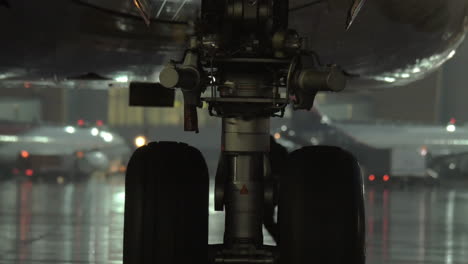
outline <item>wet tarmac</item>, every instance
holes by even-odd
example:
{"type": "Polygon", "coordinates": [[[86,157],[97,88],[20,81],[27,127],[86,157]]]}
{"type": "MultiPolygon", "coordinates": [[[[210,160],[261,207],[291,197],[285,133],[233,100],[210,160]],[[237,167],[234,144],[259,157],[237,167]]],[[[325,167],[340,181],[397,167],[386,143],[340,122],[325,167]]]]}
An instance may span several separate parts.
{"type": "MultiPolygon", "coordinates": [[[[122,263],[122,242],[124,199],[124,185],[123,176],[114,176],[110,178],[94,177],[87,182],[63,184],[25,181],[6,181],[0,183],[0,264],[99,263],[122,263]]],[[[367,249],[368,263],[382,264],[386,263],[399,264],[464,264],[468,263],[468,188],[429,188],[414,187],[405,189],[374,189],[368,188],[366,193],[368,245],[367,249]]],[[[209,243],[218,243],[222,241],[223,227],[223,214],[211,210],[209,243]]],[[[266,243],[272,243],[271,238],[267,236],[266,243]]]]}

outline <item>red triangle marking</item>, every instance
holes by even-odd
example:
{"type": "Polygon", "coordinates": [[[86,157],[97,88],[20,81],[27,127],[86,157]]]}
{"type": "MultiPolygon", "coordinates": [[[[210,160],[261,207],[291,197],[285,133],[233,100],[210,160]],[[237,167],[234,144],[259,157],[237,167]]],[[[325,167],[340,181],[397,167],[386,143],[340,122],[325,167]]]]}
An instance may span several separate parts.
{"type": "Polygon", "coordinates": [[[248,190],[246,185],[244,184],[241,190],[240,191],[241,196],[242,195],[246,195],[249,194],[249,190],[248,190]]]}

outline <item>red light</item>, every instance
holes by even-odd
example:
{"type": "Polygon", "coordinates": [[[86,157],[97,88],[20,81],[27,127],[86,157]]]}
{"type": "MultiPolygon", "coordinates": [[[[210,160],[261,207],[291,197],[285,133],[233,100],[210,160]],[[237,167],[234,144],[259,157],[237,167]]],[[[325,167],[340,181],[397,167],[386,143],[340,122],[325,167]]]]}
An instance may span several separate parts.
{"type": "Polygon", "coordinates": [[[24,150],[22,150],[20,154],[22,158],[26,158],[25,159],[29,157],[29,152],[24,150]]]}
{"type": "Polygon", "coordinates": [[[387,182],[388,181],[390,180],[390,176],[388,175],[384,175],[383,177],[383,181],[387,182]]]}
{"type": "Polygon", "coordinates": [[[26,176],[30,176],[28,177],[33,176],[34,172],[32,169],[27,169],[25,172],[26,176]]]}
{"type": "Polygon", "coordinates": [[[97,120],[96,123],[97,126],[103,126],[103,124],[104,124],[102,120],[97,120]]]}
{"type": "Polygon", "coordinates": [[[450,124],[455,125],[456,123],[456,119],[455,118],[451,118],[450,120],[450,124]]]}
{"type": "Polygon", "coordinates": [[[84,156],[84,152],[80,151],[78,151],[77,153],[76,151],[76,156],[78,159],[82,159],[84,156]]]}
{"type": "Polygon", "coordinates": [[[24,88],[29,89],[27,88],[31,88],[31,86],[32,86],[30,82],[24,82],[24,88]]]}
{"type": "Polygon", "coordinates": [[[369,175],[369,181],[374,181],[376,177],[374,176],[376,175],[371,174],[373,175],[369,175]]]}
{"type": "Polygon", "coordinates": [[[85,125],[85,121],[82,119],[81,119],[77,121],[78,126],[84,126],[85,125]]]}

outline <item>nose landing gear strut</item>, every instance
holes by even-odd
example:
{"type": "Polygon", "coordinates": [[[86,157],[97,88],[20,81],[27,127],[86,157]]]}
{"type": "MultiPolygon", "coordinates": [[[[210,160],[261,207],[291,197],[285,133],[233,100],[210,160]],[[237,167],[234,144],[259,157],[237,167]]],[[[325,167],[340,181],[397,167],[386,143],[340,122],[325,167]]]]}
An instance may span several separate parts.
{"type": "Polygon", "coordinates": [[[152,143],[136,151],[130,162],[126,177],[126,204],[124,238],[124,264],[240,263],[244,264],[265,263],[298,264],[314,263],[337,264],[345,263],[360,264],[365,263],[363,191],[359,165],[351,155],[341,149],[324,147],[308,147],[295,151],[280,161],[285,169],[277,177],[273,176],[270,142],[270,117],[283,116],[287,104],[292,103],[295,109],[310,109],[318,91],[341,91],[345,87],[346,77],[337,65],[320,66],[313,53],[302,50],[302,40],[298,33],[288,28],[288,0],[203,0],[200,22],[181,63],[170,62],[160,74],[160,84],[148,85],[132,82],[130,103],[134,105],[153,105],[145,94],[155,96],[156,105],[169,106],[176,88],[182,89],[184,97],[185,131],[198,131],[197,110],[204,102],[208,104],[210,114],[222,118],[222,151],[216,178],[215,209],[226,213],[224,244],[208,247],[207,242],[208,208],[208,179],[205,162],[200,153],[187,145],[167,142],[152,143]],[[264,214],[266,208],[273,208],[279,204],[279,217],[275,235],[277,247],[268,247],[263,244],[262,226],[266,221],[264,214]],[[311,57],[309,68],[302,63],[311,57]]]}

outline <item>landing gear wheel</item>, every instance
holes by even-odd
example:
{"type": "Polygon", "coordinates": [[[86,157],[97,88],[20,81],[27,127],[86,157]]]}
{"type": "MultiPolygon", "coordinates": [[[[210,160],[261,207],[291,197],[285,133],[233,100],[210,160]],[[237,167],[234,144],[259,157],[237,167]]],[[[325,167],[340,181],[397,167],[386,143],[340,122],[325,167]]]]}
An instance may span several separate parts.
{"type": "Polygon", "coordinates": [[[208,251],[208,212],[209,178],[206,163],[201,153],[194,148],[182,143],[163,142],[149,144],[136,150],[130,160],[126,175],[125,219],[124,228],[124,264],[151,264],[155,263],[168,264],[207,263],[208,251]]]}
{"type": "Polygon", "coordinates": [[[280,264],[305,264],[309,263],[334,264],[365,264],[365,222],[362,178],[359,166],[355,158],[346,151],[333,147],[306,147],[290,153],[289,172],[280,179],[279,223],[280,231],[280,264]]]}

